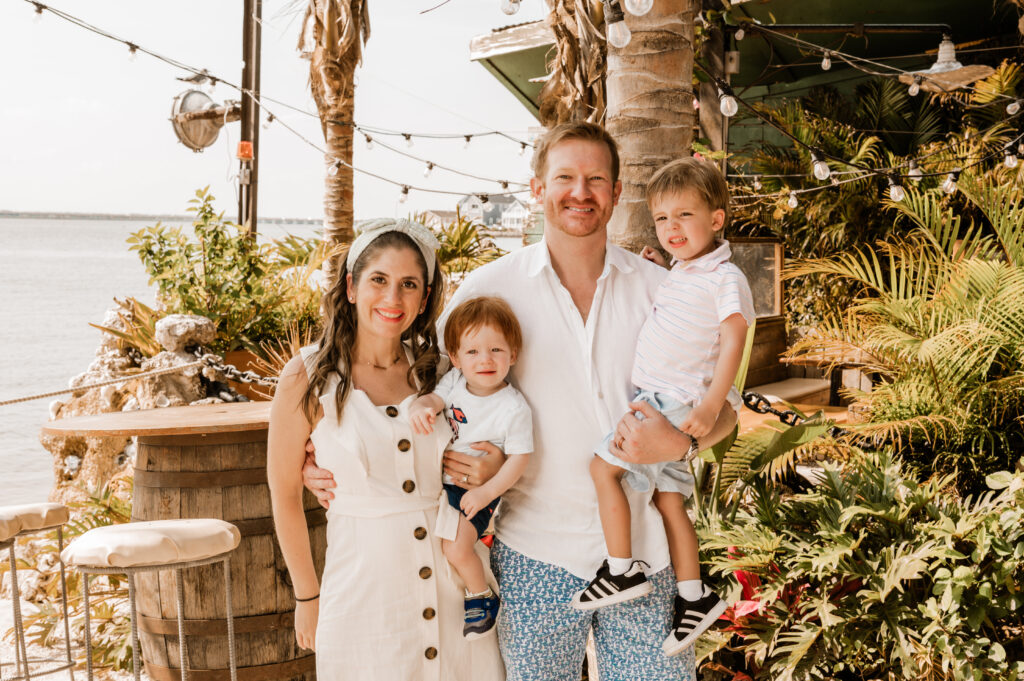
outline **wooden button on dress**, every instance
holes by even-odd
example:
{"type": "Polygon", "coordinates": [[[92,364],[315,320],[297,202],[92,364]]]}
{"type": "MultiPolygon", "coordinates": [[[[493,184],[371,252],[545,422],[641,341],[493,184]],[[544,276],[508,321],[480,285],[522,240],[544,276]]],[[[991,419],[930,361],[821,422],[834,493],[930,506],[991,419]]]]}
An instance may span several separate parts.
{"type": "Polygon", "coordinates": [[[433,619],[436,613],[433,608],[429,607],[423,610],[423,618],[427,620],[433,619]]]}
{"type": "Polygon", "coordinates": [[[425,657],[432,660],[437,657],[438,652],[435,647],[428,647],[425,651],[425,657]]]}
{"type": "Polygon", "coordinates": [[[414,536],[417,540],[421,540],[425,538],[427,534],[426,528],[421,527],[417,527],[414,531],[414,536]]]}
{"type": "Polygon", "coordinates": [[[398,416],[398,409],[394,406],[389,406],[384,410],[387,416],[394,418],[398,416]]]}
{"type": "Polygon", "coordinates": [[[402,485],[402,489],[407,493],[412,493],[415,489],[415,483],[411,480],[405,480],[402,485]]]}
{"type": "Polygon", "coordinates": [[[398,450],[401,452],[406,452],[410,450],[411,444],[409,440],[405,439],[401,439],[397,444],[398,450]]]}
{"type": "Polygon", "coordinates": [[[423,579],[427,579],[431,577],[432,571],[430,567],[422,567],[419,571],[419,576],[423,579]]]}

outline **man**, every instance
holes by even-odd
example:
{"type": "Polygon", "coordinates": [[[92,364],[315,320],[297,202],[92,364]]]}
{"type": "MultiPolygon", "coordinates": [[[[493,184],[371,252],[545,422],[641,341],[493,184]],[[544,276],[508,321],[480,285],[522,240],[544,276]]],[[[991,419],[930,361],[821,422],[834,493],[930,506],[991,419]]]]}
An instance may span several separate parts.
{"type": "MultiPolygon", "coordinates": [[[[575,123],[552,128],[536,145],[531,190],[544,207],[546,236],[542,242],[510,254],[471,273],[456,292],[448,309],[473,296],[502,296],[516,313],[523,330],[524,348],[510,376],[533,410],[535,433],[533,461],[517,484],[506,493],[495,524],[496,540],[490,557],[503,602],[498,622],[499,641],[509,681],[578,681],[589,630],[593,630],[601,681],[693,679],[694,670],[692,650],[675,658],[664,657],[660,646],[668,633],[676,588],[661,518],[650,504],[650,495],[629,491],[635,552],[649,562],[653,592],[648,596],[593,612],[572,608],[572,595],[585,587],[606,553],[589,466],[596,444],[618,424],[614,452],[624,460],[642,463],[682,459],[691,441],[646,403],[629,404],[631,367],[635,341],[666,270],[607,242],[607,224],[621,192],[617,147],[606,131],[595,124],[575,123]]],[[[464,487],[474,487],[494,473],[496,453],[478,459],[448,453],[444,468],[464,487]]],[[[726,406],[705,445],[720,440],[732,427],[736,415],[726,406]]],[[[306,479],[311,488],[322,487],[312,469],[306,479]]]]}

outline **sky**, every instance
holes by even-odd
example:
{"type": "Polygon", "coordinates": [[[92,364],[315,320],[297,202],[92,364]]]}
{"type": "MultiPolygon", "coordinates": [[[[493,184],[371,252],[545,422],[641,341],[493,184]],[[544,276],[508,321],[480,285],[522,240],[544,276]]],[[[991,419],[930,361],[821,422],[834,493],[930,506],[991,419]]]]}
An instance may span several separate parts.
{"type": "MultiPolygon", "coordinates": [[[[127,46],[98,36],[45,12],[37,22],[34,6],[23,0],[1,0],[0,5],[0,155],[0,210],[77,212],[182,214],[195,190],[208,185],[229,218],[237,214],[234,153],[239,137],[239,122],[226,124],[213,146],[197,154],[177,142],[169,118],[174,97],[189,87],[175,78],[190,75],[141,53],[132,61],[127,46]]],[[[497,27],[542,18],[546,12],[544,0],[524,0],[516,16],[502,14],[499,0],[452,0],[422,15],[441,0],[369,0],[372,32],[357,74],[356,120],[359,124],[413,132],[466,134],[498,129],[527,140],[540,123],[479,64],[469,60],[469,40],[497,27]]],[[[52,6],[133,43],[238,83],[241,79],[241,2],[182,0],[171,4],[120,0],[53,0],[52,6]]],[[[321,218],[324,169],[322,154],[276,122],[261,130],[259,207],[260,217],[321,218]]],[[[263,7],[261,94],[316,113],[308,88],[308,63],[295,51],[303,2],[266,0],[263,7]]],[[[467,150],[464,140],[416,140],[410,149],[400,137],[386,142],[422,158],[489,178],[525,181],[529,178],[529,152],[521,156],[519,144],[493,136],[474,139],[467,150]]],[[[468,179],[437,169],[424,180],[424,164],[356,139],[354,165],[404,184],[469,193],[501,191],[497,184],[468,179]]],[[[354,188],[356,217],[399,216],[424,209],[454,209],[458,197],[412,192],[406,203],[399,203],[401,188],[357,173],[354,188]]],[[[267,110],[322,147],[319,119],[267,103],[267,110]]],[[[239,98],[237,92],[219,84],[211,96],[216,102],[239,98]]]]}

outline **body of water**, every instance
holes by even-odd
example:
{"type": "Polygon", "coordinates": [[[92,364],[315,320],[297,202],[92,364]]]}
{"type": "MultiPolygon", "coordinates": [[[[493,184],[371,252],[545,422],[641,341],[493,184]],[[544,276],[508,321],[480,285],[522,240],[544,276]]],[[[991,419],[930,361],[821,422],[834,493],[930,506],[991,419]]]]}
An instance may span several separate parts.
{"type": "MultiPolygon", "coordinates": [[[[148,278],[137,256],[129,251],[125,241],[129,234],[150,223],[127,220],[64,220],[0,218],[0,401],[65,388],[70,378],[88,369],[100,341],[100,332],[87,324],[102,322],[106,310],[112,306],[114,297],[132,296],[152,306],[155,294],[147,285],[148,278]]],[[[44,501],[52,487],[52,457],[38,442],[39,428],[48,420],[50,399],[43,399],[0,407],[0,473],[4,478],[0,491],[0,505],[44,501]]],[[[271,238],[290,233],[308,237],[317,229],[310,225],[260,225],[260,234],[271,238]]],[[[495,239],[503,249],[518,248],[518,238],[495,239]]]]}

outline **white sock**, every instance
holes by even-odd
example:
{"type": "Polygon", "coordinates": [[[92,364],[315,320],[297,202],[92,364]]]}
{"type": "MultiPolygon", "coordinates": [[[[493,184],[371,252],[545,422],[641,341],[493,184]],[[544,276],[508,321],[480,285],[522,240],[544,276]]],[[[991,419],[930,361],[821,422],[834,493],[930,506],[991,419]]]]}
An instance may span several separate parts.
{"type": "Polygon", "coordinates": [[[480,598],[488,598],[494,595],[492,591],[489,587],[485,591],[478,593],[470,593],[467,588],[465,591],[465,599],[480,598]]]}
{"type": "Polygon", "coordinates": [[[626,573],[634,561],[631,557],[621,558],[611,557],[609,556],[607,560],[611,574],[614,575],[621,575],[626,573]]]}
{"type": "Polygon", "coordinates": [[[686,580],[677,582],[677,586],[678,592],[681,598],[691,601],[695,601],[704,596],[705,592],[704,585],[700,579],[694,580],[686,580]]]}

